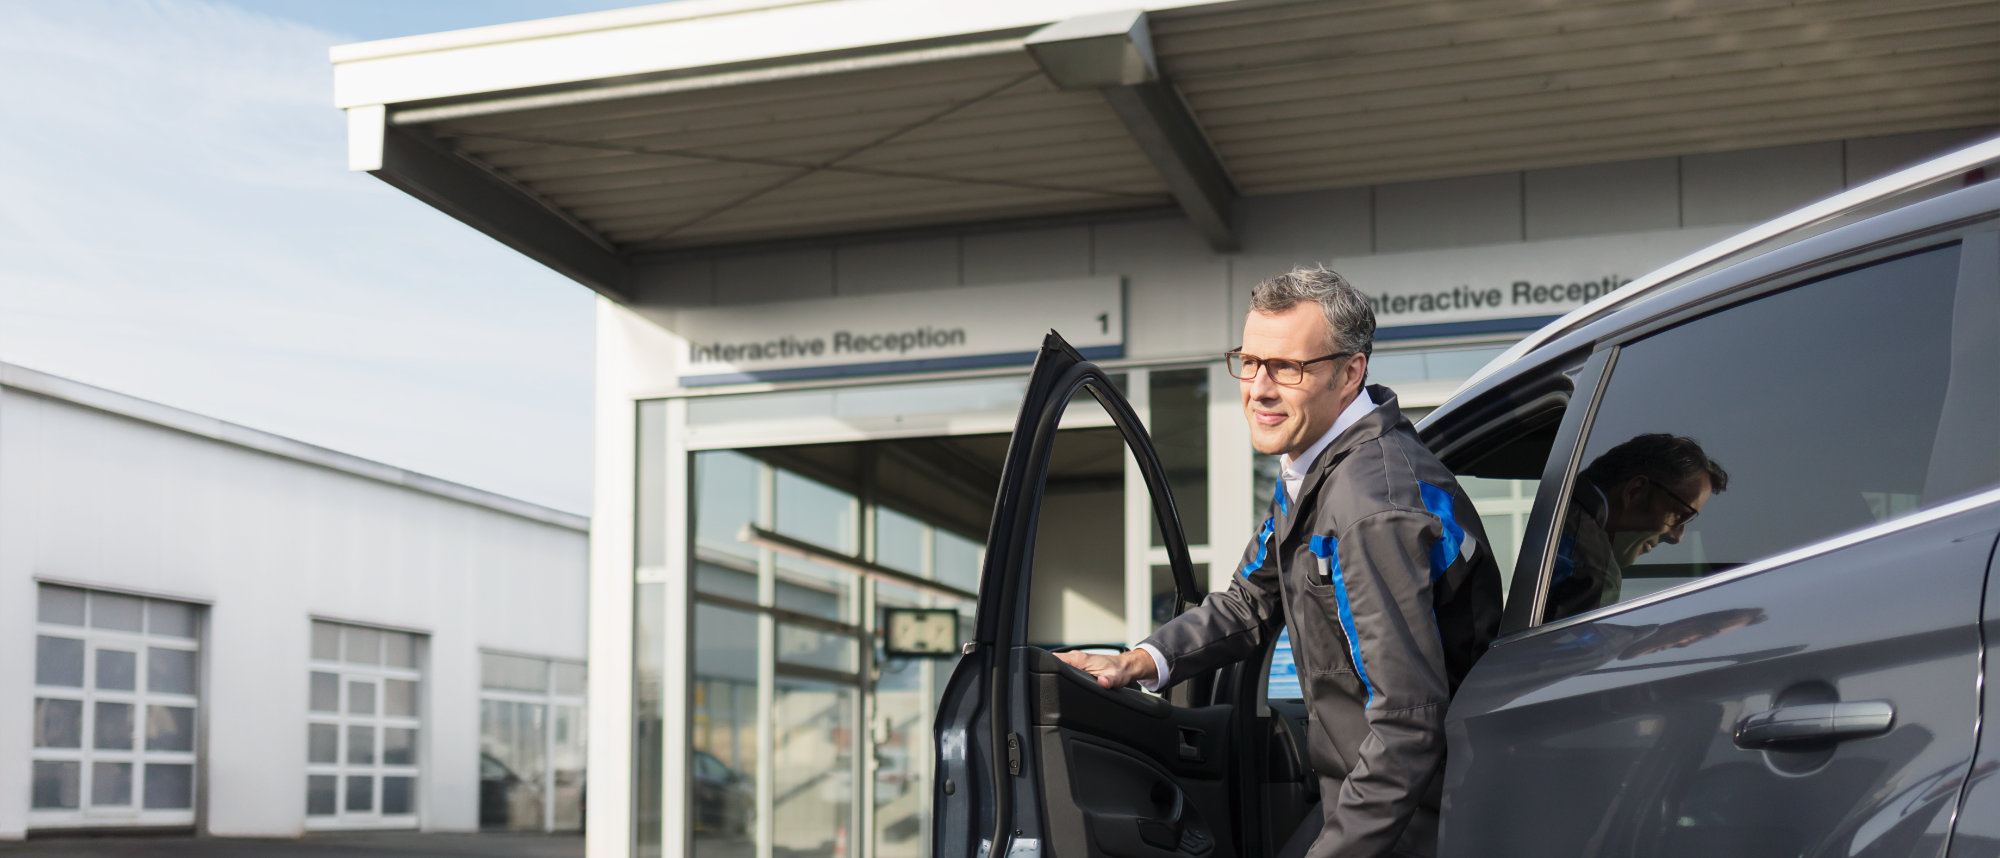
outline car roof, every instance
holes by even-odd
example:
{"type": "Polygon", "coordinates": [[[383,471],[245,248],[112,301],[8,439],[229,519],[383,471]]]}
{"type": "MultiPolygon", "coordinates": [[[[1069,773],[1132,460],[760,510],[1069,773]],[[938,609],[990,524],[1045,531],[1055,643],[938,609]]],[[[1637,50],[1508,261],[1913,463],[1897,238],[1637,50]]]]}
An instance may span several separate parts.
{"type": "Polygon", "coordinates": [[[1448,424],[1462,408],[1510,385],[1510,381],[1595,346],[1599,342],[1734,288],[1804,265],[1959,221],[1993,215],[2000,207],[2000,182],[1987,180],[1992,165],[2000,165],[2000,138],[1994,138],[1858,187],[1752,228],[1656,271],[1536,331],[1483,368],[1422,422],[1421,431],[1448,424]]]}

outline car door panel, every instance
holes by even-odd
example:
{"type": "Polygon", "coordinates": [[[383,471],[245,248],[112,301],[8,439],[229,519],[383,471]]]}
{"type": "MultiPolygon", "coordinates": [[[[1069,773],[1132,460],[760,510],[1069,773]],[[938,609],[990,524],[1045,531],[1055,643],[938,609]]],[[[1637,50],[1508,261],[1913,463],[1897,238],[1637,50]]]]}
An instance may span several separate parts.
{"type": "Polygon", "coordinates": [[[2000,572],[2000,550],[1989,563],[1981,629],[1984,647],[1983,674],[1980,690],[1982,698],[1982,721],[1975,760],[1965,781],[1948,852],[1949,858],[2000,858],[2000,776],[2000,739],[1996,739],[1990,718],[2000,711],[2000,687],[1996,687],[1992,673],[1993,667],[2000,662],[2000,588],[1996,588],[1996,572],[2000,572]]]}
{"type": "Polygon", "coordinates": [[[1600,610],[1498,643],[1468,678],[1451,708],[1441,856],[1543,855],[1700,856],[1939,855],[1974,748],[1981,645],[1978,608],[2000,521],[2000,510],[1975,508],[1757,573],[1713,581],[1659,598],[1600,610]],[[1787,707],[1878,701],[1895,708],[1887,732],[1763,749],[1741,747],[1736,736],[1748,717],[1787,707]]]}
{"type": "Polygon", "coordinates": [[[1233,706],[1186,708],[1128,689],[1109,690],[1027,641],[1027,607],[1041,497],[1062,412],[1074,394],[1088,390],[1105,409],[1124,437],[1151,495],[1176,587],[1176,613],[1198,597],[1186,544],[1160,462],[1138,418],[1106,376],[1051,332],[1038,356],[1005,459],[986,554],[974,638],[946,688],[937,723],[938,777],[933,847],[938,858],[982,858],[995,854],[1086,858],[1234,858],[1234,837],[1227,827],[1232,810],[1230,784],[1236,764],[1233,706]]]}
{"type": "Polygon", "coordinates": [[[1036,647],[1017,650],[1022,672],[1030,677],[1030,695],[1035,711],[1035,749],[1042,757],[1048,820],[1056,844],[1089,843],[1088,854],[1137,858],[1166,858],[1173,855],[1233,856],[1228,791],[1232,706],[1182,707],[1132,689],[1103,689],[1092,679],[1036,647]]]}

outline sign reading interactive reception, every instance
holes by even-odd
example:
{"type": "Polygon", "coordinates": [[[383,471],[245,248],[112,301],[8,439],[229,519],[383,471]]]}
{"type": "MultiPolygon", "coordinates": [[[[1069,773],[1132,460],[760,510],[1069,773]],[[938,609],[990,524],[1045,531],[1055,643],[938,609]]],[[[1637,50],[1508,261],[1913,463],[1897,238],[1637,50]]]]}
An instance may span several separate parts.
{"type": "Polygon", "coordinates": [[[1477,332],[1484,322],[1494,329],[1526,330],[1571,311],[1659,267],[1740,230],[1733,227],[1685,229],[1343,258],[1329,264],[1369,297],[1381,337],[1390,338],[1477,332]]]}
{"type": "Polygon", "coordinates": [[[1124,327],[1121,277],[1101,277],[1017,285],[988,286],[694,310],[681,313],[677,328],[686,341],[681,362],[681,383],[688,386],[942,370],[1030,363],[1048,330],[1056,329],[1088,359],[1122,357],[1124,327]]]}

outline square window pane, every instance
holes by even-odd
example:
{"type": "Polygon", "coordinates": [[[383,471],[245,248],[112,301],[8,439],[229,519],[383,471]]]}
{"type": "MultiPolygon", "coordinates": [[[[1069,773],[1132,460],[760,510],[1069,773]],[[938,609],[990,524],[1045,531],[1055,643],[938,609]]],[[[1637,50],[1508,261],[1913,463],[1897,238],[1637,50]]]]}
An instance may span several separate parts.
{"type": "Polygon", "coordinates": [[[376,710],[376,687],[372,682],[360,681],[349,681],[348,686],[348,714],[373,715],[376,710]]]}
{"type": "Polygon", "coordinates": [[[195,607],[186,603],[156,599],[147,601],[148,629],[149,634],[190,639],[195,637],[195,607]]]}
{"type": "Polygon", "coordinates": [[[96,670],[95,685],[99,690],[130,691],[136,690],[137,652],[111,649],[98,649],[96,653],[96,670]]]}
{"type": "Polygon", "coordinates": [[[132,704],[111,702],[96,702],[93,747],[100,750],[129,750],[133,748],[134,725],[134,708],[132,704]]]}
{"type": "Polygon", "coordinates": [[[194,709],[187,707],[149,705],[147,715],[147,733],[146,748],[150,751],[192,751],[194,747],[194,709]]]}
{"type": "Polygon", "coordinates": [[[85,615],[85,591],[74,588],[43,584],[38,587],[39,608],[38,618],[41,623],[83,626],[85,615]]]}
{"type": "Polygon", "coordinates": [[[488,689],[545,693],[547,689],[547,674],[549,663],[541,659],[495,653],[481,653],[482,687],[488,689]]]}
{"type": "Polygon", "coordinates": [[[84,683],[84,641],[77,639],[48,636],[37,637],[36,662],[36,685],[82,688],[84,683]]]}
{"type": "Polygon", "coordinates": [[[585,665],[558,661],[554,666],[554,674],[555,690],[556,694],[583,696],[587,690],[587,677],[585,665]]]}
{"type": "Polygon", "coordinates": [[[382,813],[386,815],[406,815],[415,813],[414,800],[414,789],[415,779],[410,777],[384,777],[383,782],[382,793],[382,813]]]}
{"type": "Polygon", "coordinates": [[[309,711],[339,713],[339,696],[340,680],[337,674],[314,671],[311,676],[309,711]]]}
{"type": "Polygon", "coordinates": [[[148,666],[147,688],[150,693],[195,694],[197,690],[196,677],[196,652],[188,650],[149,647],[147,656],[148,666]]]}
{"type": "Polygon", "coordinates": [[[348,741],[347,762],[352,765],[373,766],[376,760],[375,747],[375,728],[371,726],[357,726],[348,726],[348,741]]]}
{"type": "Polygon", "coordinates": [[[83,701],[62,699],[36,698],[35,706],[34,746],[46,748],[81,748],[83,701]]]}
{"type": "Polygon", "coordinates": [[[365,812],[372,811],[374,807],[373,796],[373,776],[348,776],[346,780],[346,810],[350,812],[365,812]]]}
{"type": "Polygon", "coordinates": [[[93,763],[92,805],[97,806],[129,806],[132,802],[132,763],[93,763]]]}
{"type": "Polygon", "coordinates": [[[383,632],[384,665],[395,667],[415,668],[416,664],[415,655],[415,637],[407,633],[395,632],[383,632]]]}
{"type": "Polygon", "coordinates": [[[32,790],[31,807],[35,809],[76,809],[79,803],[80,763],[72,761],[35,761],[32,765],[32,790]]]}
{"type": "MultiPolygon", "coordinates": [[[[309,733],[308,742],[309,747],[308,762],[316,764],[338,764],[338,752],[339,726],[330,724],[308,724],[309,733]]],[[[329,793],[333,786],[328,785],[329,793]]]]}
{"type": "Polygon", "coordinates": [[[383,714],[390,716],[417,717],[417,681],[389,679],[384,681],[383,690],[383,714]]]}
{"type": "Polygon", "coordinates": [[[90,804],[104,808],[123,808],[132,804],[132,764],[128,762],[91,762],[90,767],[90,804]]]}
{"type": "Polygon", "coordinates": [[[356,664],[379,665],[381,661],[381,633],[374,629],[355,627],[344,628],[345,638],[344,661],[356,664]]]}
{"type": "Polygon", "coordinates": [[[144,808],[149,809],[188,809],[192,807],[193,787],[193,766],[186,764],[147,763],[144,767],[144,808]]]}
{"type": "Polygon", "coordinates": [[[385,727],[382,733],[383,746],[382,761],[383,765],[416,765],[416,753],[417,729],[385,727]]]}
{"type": "Polygon", "coordinates": [[[338,813],[337,794],[338,775],[307,775],[307,815],[312,816],[330,816],[338,813]]]}
{"type": "Polygon", "coordinates": [[[845,672],[856,670],[858,647],[856,639],[848,635],[780,623],[777,630],[777,659],[782,662],[845,672]]]}
{"type": "Polygon", "coordinates": [[[112,593],[97,592],[91,595],[91,627],[124,631],[139,632],[143,630],[143,610],[144,600],[138,597],[112,593]]]}
{"type": "Polygon", "coordinates": [[[340,661],[340,645],[341,627],[333,624],[315,621],[312,625],[312,635],[311,656],[313,660],[340,661]]]}

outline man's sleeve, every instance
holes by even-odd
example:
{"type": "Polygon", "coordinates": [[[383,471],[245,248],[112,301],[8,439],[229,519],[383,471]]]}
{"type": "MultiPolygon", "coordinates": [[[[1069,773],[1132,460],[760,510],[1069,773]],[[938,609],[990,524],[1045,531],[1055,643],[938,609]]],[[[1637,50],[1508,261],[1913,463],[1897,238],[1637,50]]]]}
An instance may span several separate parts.
{"type": "Polygon", "coordinates": [[[1281,596],[1274,530],[1275,512],[1263,522],[1247,548],[1238,573],[1223,592],[1209,594],[1202,602],[1163,626],[1138,646],[1151,651],[1164,669],[1154,690],[1257,653],[1273,628],[1282,623],[1281,596]]]}
{"type": "Polygon", "coordinates": [[[1350,525],[1336,541],[1338,618],[1367,696],[1365,710],[1368,732],[1341,788],[1325,803],[1326,826],[1309,854],[1313,858],[1387,855],[1410,820],[1439,765],[1445,750],[1443,723],[1450,694],[1443,648],[1432,604],[1432,548],[1444,531],[1437,518],[1421,511],[1393,509],[1366,517],[1350,525]]]}

